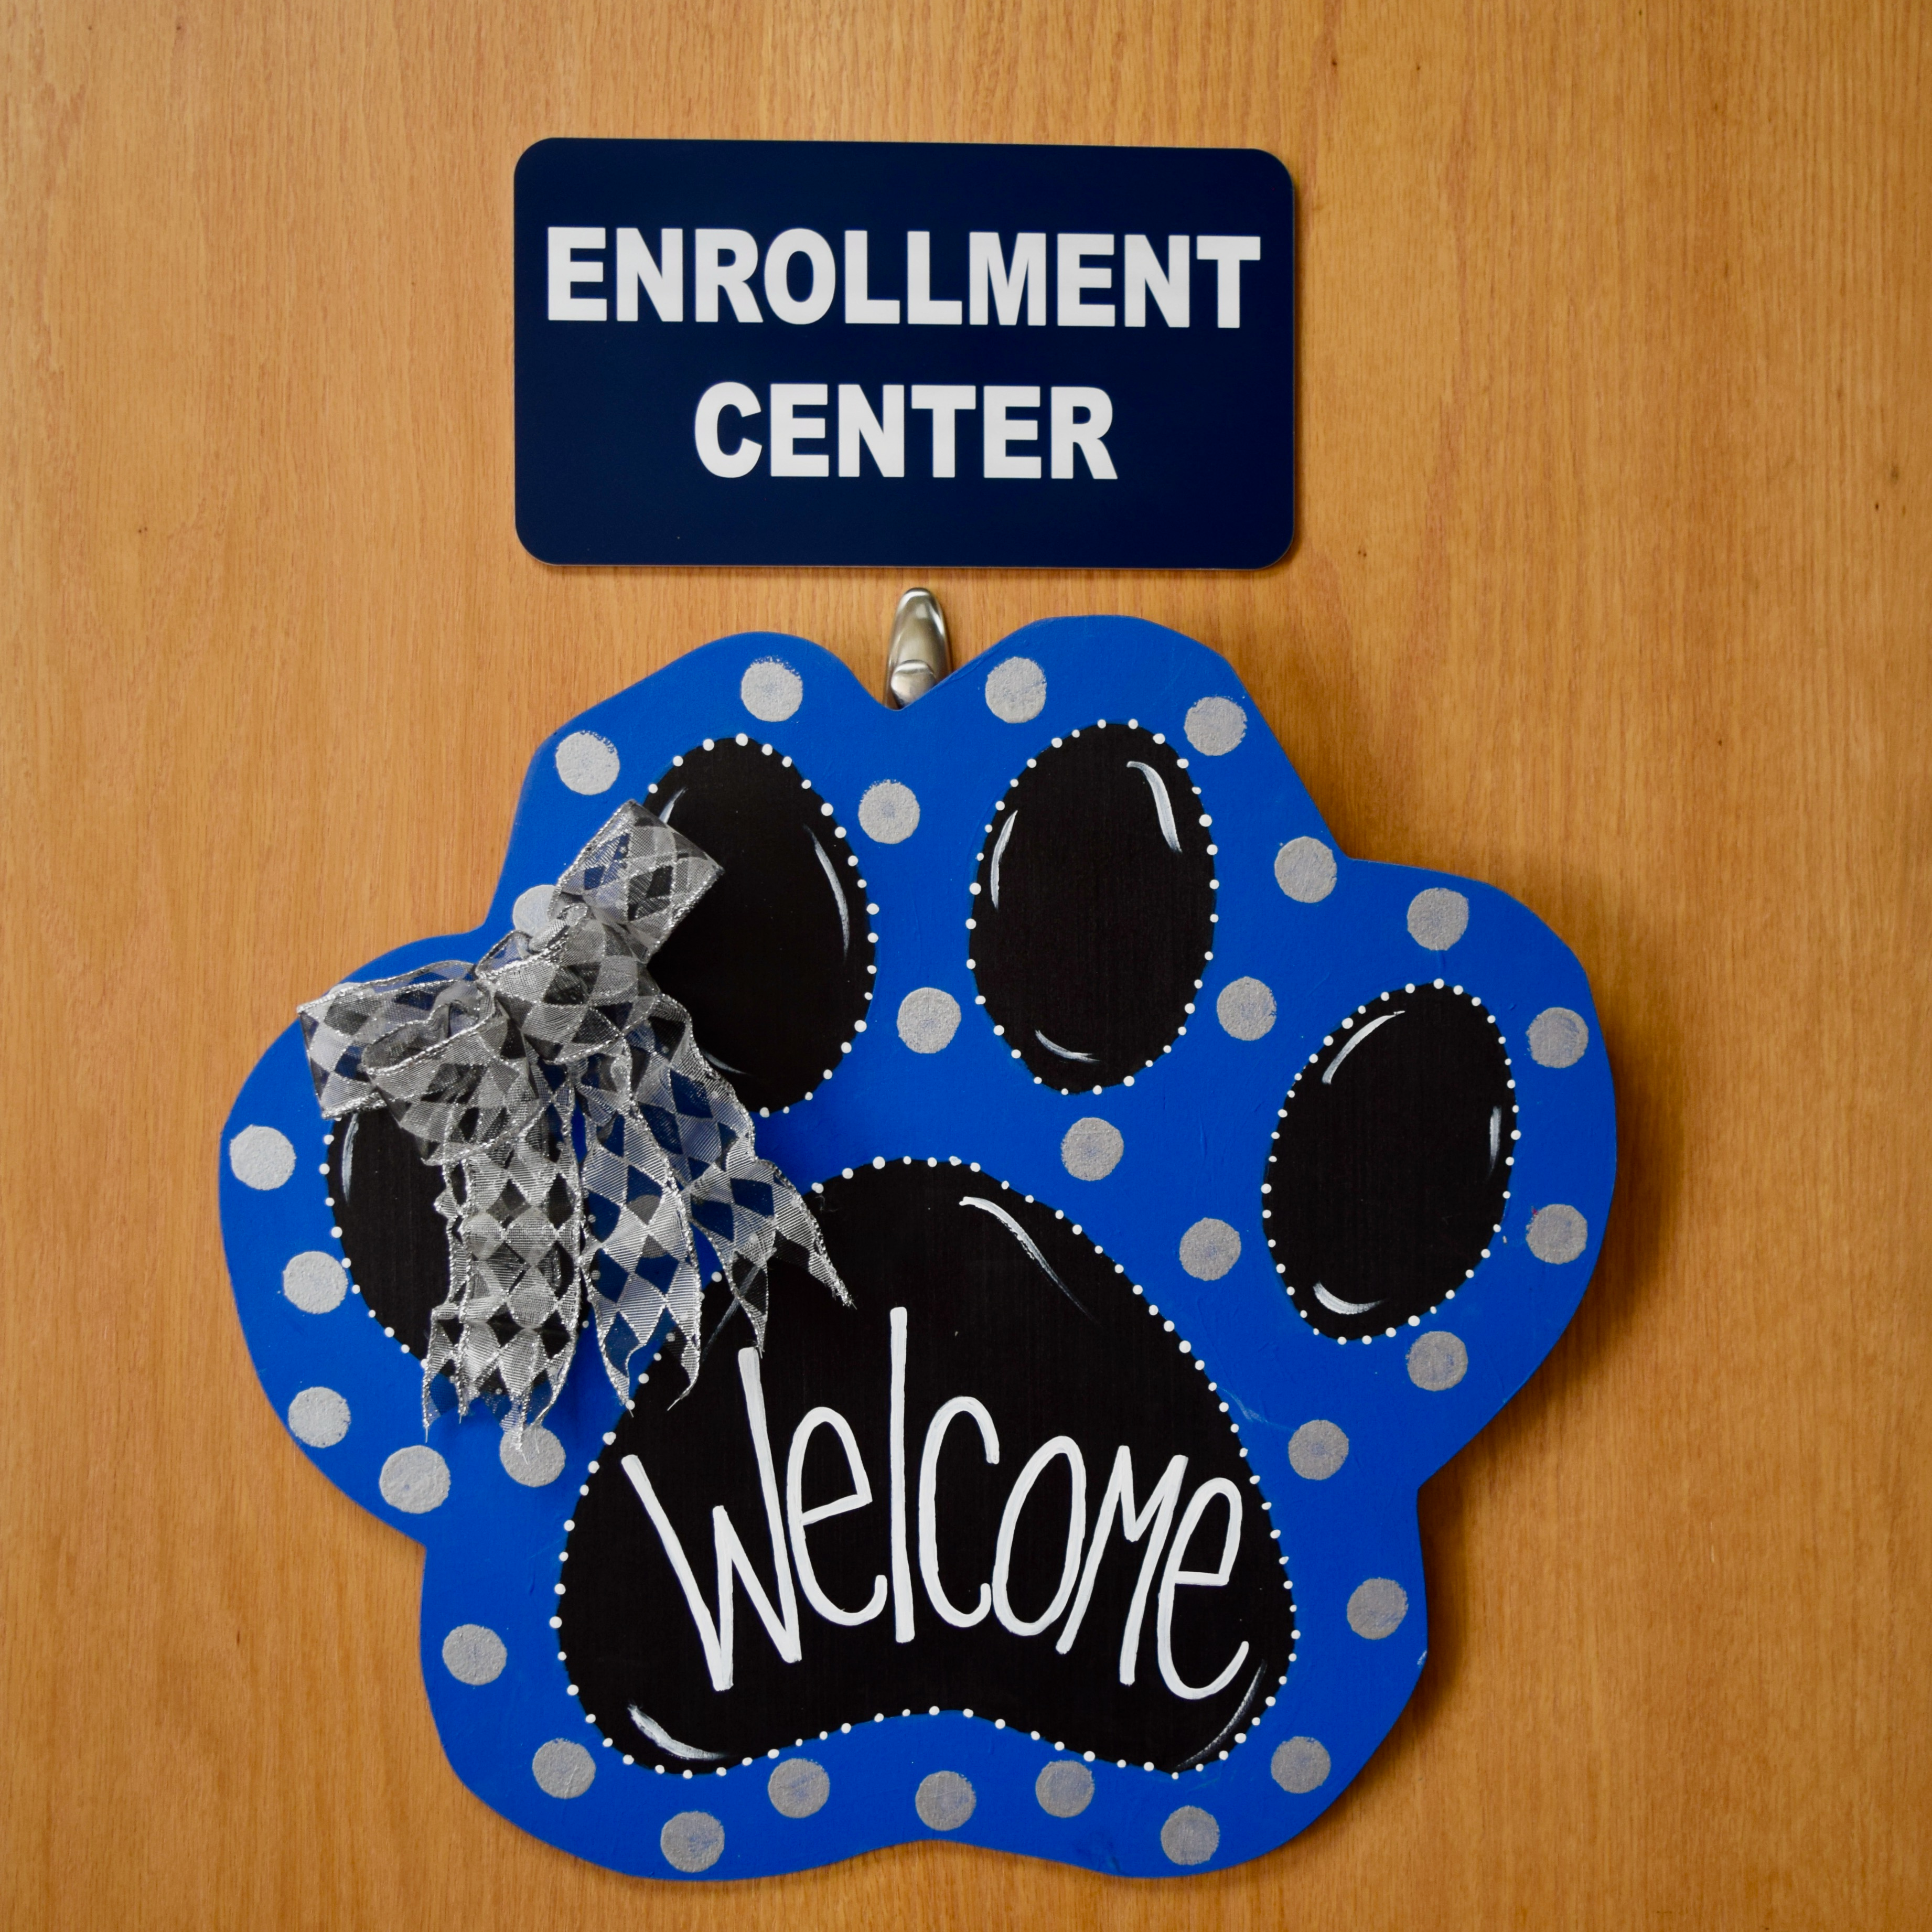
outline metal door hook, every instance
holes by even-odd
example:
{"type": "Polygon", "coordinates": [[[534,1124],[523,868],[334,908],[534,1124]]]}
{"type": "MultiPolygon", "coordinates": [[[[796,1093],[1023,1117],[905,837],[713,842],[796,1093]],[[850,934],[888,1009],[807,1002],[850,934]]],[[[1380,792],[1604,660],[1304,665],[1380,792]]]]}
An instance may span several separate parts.
{"type": "Polygon", "coordinates": [[[894,708],[902,708],[931,689],[951,669],[949,636],[944,614],[936,599],[928,590],[916,587],[907,590],[898,602],[890,635],[886,663],[886,698],[894,708]]]}

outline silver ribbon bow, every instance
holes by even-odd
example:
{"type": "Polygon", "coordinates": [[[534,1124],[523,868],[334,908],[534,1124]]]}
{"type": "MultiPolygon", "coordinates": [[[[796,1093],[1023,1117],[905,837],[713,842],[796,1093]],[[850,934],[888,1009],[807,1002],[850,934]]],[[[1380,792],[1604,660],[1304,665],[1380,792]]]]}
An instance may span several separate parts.
{"type": "Polygon", "coordinates": [[[762,1348],[771,1261],[794,1260],[848,1300],[810,1211],[783,1174],[757,1155],[750,1114],[694,1044],[689,1015],[650,979],[646,964],[722,869],[700,848],[634,801],[622,806],[574,860],[553,890],[543,930],[507,935],[475,964],[442,961],[387,980],[346,982],[298,1010],[322,1112],[332,1120],[385,1107],[445,1178],[436,1204],[448,1224],[449,1278],[446,1298],[433,1311],[423,1372],[425,1424],[437,1376],[452,1381],[460,1414],[480,1396],[507,1396],[520,1430],[540,1388],[545,1414],[565,1384],[588,1302],[607,1372],[620,1397],[628,1396],[628,1362],[668,1316],[681,1336],[683,1370],[694,1381],[700,1368],[702,1277],[694,1234],[704,1237],[762,1348]]]}

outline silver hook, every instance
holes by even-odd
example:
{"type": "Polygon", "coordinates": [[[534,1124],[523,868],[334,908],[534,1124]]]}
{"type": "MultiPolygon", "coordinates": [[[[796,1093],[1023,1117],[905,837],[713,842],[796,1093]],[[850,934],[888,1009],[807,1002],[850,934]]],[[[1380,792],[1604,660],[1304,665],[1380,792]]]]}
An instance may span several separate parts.
{"type": "Polygon", "coordinates": [[[907,590],[898,602],[890,635],[886,662],[886,700],[896,708],[902,708],[930,690],[951,668],[949,635],[944,614],[936,599],[928,590],[916,587],[907,590]]]}

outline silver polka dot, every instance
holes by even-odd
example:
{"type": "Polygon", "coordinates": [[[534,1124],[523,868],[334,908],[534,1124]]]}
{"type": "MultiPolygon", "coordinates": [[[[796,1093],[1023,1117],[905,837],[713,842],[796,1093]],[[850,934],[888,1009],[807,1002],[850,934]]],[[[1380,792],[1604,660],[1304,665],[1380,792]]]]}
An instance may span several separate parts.
{"type": "Polygon", "coordinates": [[[518,931],[532,936],[544,931],[550,926],[550,906],[556,888],[547,883],[532,886],[518,895],[512,906],[512,921],[518,931]]]}
{"type": "Polygon", "coordinates": [[[592,796],[606,791],[616,782],[622,764],[615,746],[601,735],[584,730],[571,734],[560,742],[554,755],[556,768],[562,782],[572,792],[592,796]]]}
{"type": "Polygon", "coordinates": [[[1007,723],[1029,722],[1042,710],[1046,697],[1046,680],[1042,670],[1036,662],[1021,656],[1005,659],[988,672],[984,687],[986,703],[995,716],[1007,723]]]}
{"type": "Polygon", "coordinates": [[[1406,1360],[1408,1377],[1419,1389],[1438,1393],[1454,1387],[1463,1378],[1468,1370],[1468,1350],[1460,1338],[1446,1330],[1437,1330],[1420,1335],[1408,1352],[1406,1360]]]}
{"type": "Polygon", "coordinates": [[[1584,1216],[1570,1205],[1555,1204],[1541,1208],[1532,1215],[1527,1232],[1526,1240],[1532,1254],[1547,1264],[1562,1264],[1574,1261],[1582,1254],[1588,1242],[1588,1225],[1584,1216]]]}
{"type": "Polygon", "coordinates": [[[1276,1748],[1270,1762],[1272,1777],[1282,1789],[1294,1795],[1304,1795],[1318,1789],[1328,1778],[1331,1768],[1330,1754],[1322,1744],[1312,1737],[1298,1736],[1283,1741],[1276,1748]]]}
{"type": "Polygon", "coordinates": [[[448,1466],[440,1454],[426,1445],[417,1444],[395,1451],[386,1460],[379,1478],[379,1490],[384,1501],[398,1510],[410,1514],[423,1514],[439,1507],[447,1497],[450,1480],[448,1466]]]}
{"type": "Polygon", "coordinates": [[[896,780],[884,780],[871,785],[861,797],[858,814],[861,828],[874,842],[890,845],[904,842],[916,831],[920,820],[920,808],[916,796],[910,788],[896,780]]]}
{"type": "Polygon", "coordinates": [[[1163,1852],[1174,1864],[1190,1866],[1202,1864],[1211,1858],[1219,1846],[1221,1829],[1212,1814],[1196,1805],[1184,1805],[1171,1814],[1160,1830],[1160,1841],[1163,1852]]]}
{"type": "Polygon", "coordinates": [[[826,1803],[830,1792],[830,1776],[821,1765],[806,1757],[795,1757],[783,1760],[772,1769],[767,1783],[768,1797],[774,1808],[786,1818],[802,1819],[814,1815],[826,1803]]]}
{"type": "Polygon", "coordinates": [[[1215,1008],[1220,1025],[1231,1036],[1246,1042],[1260,1040],[1272,1029],[1276,1018],[1276,1000],[1270,987],[1254,977],[1243,977],[1230,982],[1219,994],[1215,1008]]]}
{"type": "Polygon", "coordinates": [[[288,1426],[298,1439],[309,1447],[326,1449],[344,1439],[351,1424],[349,1404],[338,1391],[320,1385],[301,1390],[291,1401],[287,1413],[288,1426]]]}
{"type": "Polygon", "coordinates": [[[474,1623],[458,1625],[445,1638],[440,1652],[445,1666],[458,1681],[470,1686],[482,1686],[492,1682],[502,1672],[507,1661],[507,1648],[495,1630],[474,1623]]]}
{"type": "Polygon", "coordinates": [[[1098,1117],[1084,1117],[1074,1122],[1063,1137],[1060,1150],[1064,1166],[1072,1177],[1090,1181],[1101,1180],[1111,1174],[1124,1154],[1124,1141],[1118,1128],[1098,1117]]]}
{"type": "Polygon", "coordinates": [[[573,1799],[588,1791],[596,1776],[596,1766],[590,1752],[573,1740],[558,1737],[544,1744],[534,1754],[531,1767],[533,1777],[542,1790],[554,1798],[573,1799]]]}
{"type": "Polygon", "coordinates": [[[1235,748],[1244,740],[1247,724],[1246,713],[1240,706],[1223,697],[1213,696],[1198,700],[1186,712],[1184,728],[1188,740],[1196,750],[1208,756],[1224,755],[1235,748]]]}
{"type": "Polygon", "coordinates": [[[797,710],[802,699],[802,682],[794,669],[779,659],[767,658],[753,663],[744,673],[740,682],[740,700],[753,717],[766,722],[778,722],[790,718],[797,710]]]}
{"type": "Polygon", "coordinates": [[[932,1773],[920,1780],[916,1795],[915,1808],[921,1821],[934,1831],[951,1831],[964,1824],[972,1816],[976,1804],[976,1795],[970,1782],[962,1774],[950,1770],[932,1773]]]}
{"type": "Polygon", "coordinates": [[[1071,1818],[1084,1812],[1092,1802],[1095,1789],[1094,1775],[1084,1762],[1064,1759],[1049,1764],[1042,1769],[1035,1781],[1035,1796],[1042,1809],[1055,1818],[1071,1818]]]}
{"type": "Polygon", "coordinates": [[[1242,1248],[1239,1234],[1232,1226],[1218,1219],[1208,1217],[1196,1222],[1183,1236],[1179,1249],[1180,1264],[1190,1275],[1202,1280],[1220,1280],[1236,1264],[1242,1248]]]}
{"type": "Polygon", "coordinates": [[[956,998],[942,989],[928,986],[915,989],[904,998],[897,1011],[897,1029],[902,1042],[914,1052],[927,1054],[940,1052],[951,1042],[960,1022],[962,1011],[956,998]]]}
{"type": "Polygon", "coordinates": [[[1568,1068],[1580,1059],[1588,1047],[1589,1031],[1587,1022],[1573,1010],[1554,1006],[1544,1010],[1532,1022],[1527,1033],[1532,1057],[1539,1065],[1556,1069],[1568,1068]]]}
{"type": "Polygon", "coordinates": [[[554,1481],[564,1469],[566,1454],[558,1436],[540,1424],[530,1424],[522,1430],[520,1444],[514,1426],[505,1429],[500,1440],[499,1454],[501,1467],[516,1483],[530,1488],[542,1487],[554,1481]]]}
{"type": "Polygon", "coordinates": [[[237,1179],[251,1189],[270,1192],[283,1186],[293,1172],[296,1162],[295,1149],[288,1138],[274,1128],[254,1124],[242,1130],[230,1142],[228,1151],[231,1168],[237,1179]]]}
{"type": "Polygon", "coordinates": [[[1357,1635],[1371,1640],[1385,1639],[1398,1629],[1406,1618],[1408,1608],[1408,1594],[1399,1582],[1388,1578],[1371,1578],[1360,1584],[1349,1598],[1346,1612],[1348,1624],[1357,1635]]]}
{"type": "Polygon", "coordinates": [[[314,1250],[295,1255],[284,1267],[281,1281],[284,1296],[302,1312],[314,1316],[330,1312],[340,1304],[346,1293],[347,1276],[342,1264],[330,1254],[314,1250]]]}
{"type": "Polygon", "coordinates": [[[1449,888],[1432,887],[1418,893],[1411,902],[1407,913],[1407,927],[1412,938],[1425,950],[1439,952],[1450,949],[1462,937],[1468,924],[1469,907],[1466,896],[1449,888]]]}
{"type": "Polygon", "coordinates": [[[1316,1481],[1325,1480],[1339,1471],[1348,1457],[1350,1445],[1347,1436],[1337,1425],[1324,1420],[1312,1420],[1300,1426],[1292,1436],[1288,1447],[1288,1460],[1294,1472],[1305,1479],[1316,1481]]]}
{"type": "Polygon", "coordinates": [[[1291,898],[1303,903],[1315,903],[1325,898],[1334,890],[1337,874],[1335,852],[1323,842],[1310,836],[1300,836],[1282,845],[1274,863],[1274,875],[1280,889],[1291,898]]]}
{"type": "Polygon", "coordinates": [[[666,1821],[659,1834],[660,1851],[672,1868],[688,1874],[702,1872],[714,1865],[722,1855],[726,1838],[722,1821],[706,1812],[692,1810],[677,1814],[666,1821]]]}

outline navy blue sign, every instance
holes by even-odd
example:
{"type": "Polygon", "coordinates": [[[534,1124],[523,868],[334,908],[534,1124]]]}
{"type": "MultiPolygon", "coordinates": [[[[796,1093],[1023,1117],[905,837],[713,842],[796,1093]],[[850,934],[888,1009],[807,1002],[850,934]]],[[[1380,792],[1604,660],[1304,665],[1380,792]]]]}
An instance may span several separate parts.
{"type": "Polygon", "coordinates": [[[1258,568],[1278,560],[1293,536],[1293,184],[1278,160],[1255,150],[552,140],[526,150],[515,175],[517,515],[520,536],[536,556],[556,564],[870,565],[1258,568]]]}

